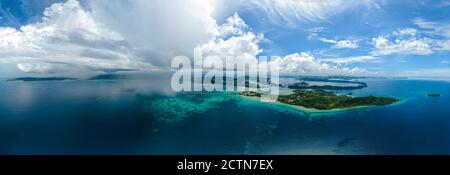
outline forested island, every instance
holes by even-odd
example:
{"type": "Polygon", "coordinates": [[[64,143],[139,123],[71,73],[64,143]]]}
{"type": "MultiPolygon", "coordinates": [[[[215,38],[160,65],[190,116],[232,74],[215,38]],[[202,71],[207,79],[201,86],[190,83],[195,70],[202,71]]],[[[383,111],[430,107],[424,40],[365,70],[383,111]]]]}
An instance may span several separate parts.
{"type": "Polygon", "coordinates": [[[33,81],[55,81],[72,80],[76,80],[78,79],[74,78],[58,77],[22,77],[18,78],[14,78],[6,80],[7,81],[22,81],[26,82],[33,81]]]}
{"type": "Polygon", "coordinates": [[[432,97],[440,97],[440,94],[434,93],[428,93],[427,96],[432,97]]]}
{"type": "MultiPolygon", "coordinates": [[[[354,97],[347,95],[339,95],[335,93],[321,90],[294,90],[293,94],[285,95],[280,95],[277,100],[282,103],[308,108],[312,108],[320,110],[343,109],[349,108],[369,106],[379,106],[388,105],[399,101],[398,99],[387,97],[370,96],[362,97],[354,97]]],[[[253,97],[258,97],[262,95],[256,92],[243,92],[245,93],[240,93],[241,95],[253,97]]]]}
{"type": "Polygon", "coordinates": [[[309,83],[305,82],[296,83],[291,85],[286,86],[290,89],[311,89],[330,90],[350,90],[366,88],[367,86],[367,84],[363,82],[347,81],[341,81],[335,80],[337,81],[329,80],[327,81],[330,82],[349,83],[358,84],[354,86],[343,86],[325,85],[310,85],[309,83]]]}

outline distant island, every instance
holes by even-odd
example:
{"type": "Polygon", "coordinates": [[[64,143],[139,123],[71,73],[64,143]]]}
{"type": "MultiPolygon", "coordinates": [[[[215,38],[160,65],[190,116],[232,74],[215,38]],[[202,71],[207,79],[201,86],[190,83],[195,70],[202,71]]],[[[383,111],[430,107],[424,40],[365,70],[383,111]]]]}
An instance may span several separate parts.
{"type": "Polygon", "coordinates": [[[435,93],[428,93],[427,96],[432,97],[439,97],[442,95],[435,93]]]}
{"type": "Polygon", "coordinates": [[[132,78],[131,76],[124,74],[99,74],[101,75],[97,75],[88,79],[89,80],[117,80],[128,79],[132,78]]]}
{"type": "MultiPolygon", "coordinates": [[[[372,106],[379,106],[388,105],[399,101],[398,99],[387,97],[370,96],[362,97],[352,97],[348,95],[339,95],[335,93],[321,90],[294,90],[293,94],[285,95],[280,95],[277,100],[282,103],[309,108],[321,110],[344,109],[357,107],[372,106]]],[[[252,97],[260,97],[261,94],[254,92],[242,92],[241,95],[252,97]]]]}
{"type": "Polygon", "coordinates": [[[22,77],[18,78],[14,78],[6,80],[7,81],[22,81],[26,82],[33,81],[55,81],[72,80],[76,80],[78,79],[74,78],[58,77],[22,77]]]}
{"type": "MultiPolygon", "coordinates": [[[[296,83],[286,86],[290,89],[311,89],[330,90],[350,90],[366,88],[367,86],[367,84],[363,82],[360,82],[339,80],[338,82],[341,83],[351,83],[358,84],[355,86],[343,86],[325,85],[310,85],[309,83],[305,82],[296,83]]],[[[332,80],[327,81],[330,82],[336,82],[337,80],[336,81],[332,80]]]]}
{"type": "Polygon", "coordinates": [[[366,84],[363,82],[353,80],[358,77],[298,77],[297,80],[306,81],[324,82],[328,82],[343,83],[351,83],[366,84]]]}
{"type": "Polygon", "coordinates": [[[132,76],[125,74],[114,74],[110,73],[112,74],[102,74],[91,77],[86,79],[82,79],[65,77],[23,77],[13,78],[5,80],[6,81],[22,81],[26,82],[39,81],[55,81],[74,80],[118,80],[131,79],[135,79],[143,77],[145,78],[145,75],[136,76],[132,76]]]}

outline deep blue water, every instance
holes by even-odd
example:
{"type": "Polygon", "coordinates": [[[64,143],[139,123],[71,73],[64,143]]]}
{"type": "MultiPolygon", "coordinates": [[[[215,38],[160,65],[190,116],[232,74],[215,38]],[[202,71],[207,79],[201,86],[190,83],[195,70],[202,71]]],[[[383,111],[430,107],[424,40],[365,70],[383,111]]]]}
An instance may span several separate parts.
{"type": "Polygon", "coordinates": [[[0,82],[0,154],[450,154],[450,83],[433,81],[377,79],[364,79],[369,88],[351,91],[355,96],[372,95],[390,96],[402,99],[401,103],[390,106],[323,114],[315,114],[307,118],[302,112],[289,110],[267,104],[235,98],[225,99],[228,95],[206,94],[175,94],[170,90],[169,77],[155,76],[144,79],[122,80],[90,80],[22,82],[0,82]],[[442,97],[426,97],[428,92],[441,93],[442,97]]]}

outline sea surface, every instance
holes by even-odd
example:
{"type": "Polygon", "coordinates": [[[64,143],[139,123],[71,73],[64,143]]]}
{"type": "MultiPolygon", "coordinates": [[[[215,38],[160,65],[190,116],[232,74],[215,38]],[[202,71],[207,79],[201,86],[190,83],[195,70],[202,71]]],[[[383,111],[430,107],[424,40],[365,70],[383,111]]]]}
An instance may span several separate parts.
{"type": "Polygon", "coordinates": [[[234,154],[388,154],[450,154],[450,83],[439,81],[375,78],[365,78],[360,80],[367,83],[368,88],[338,92],[343,93],[351,92],[353,96],[363,96],[370,95],[396,97],[402,100],[398,103],[387,106],[322,113],[306,113],[300,110],[281,105],[276,105],[238,96],[232,93],[215,92],[175,93],[170,88],[170,75],[157,74],[113,78],[109,77],[89,80],[39,81],[0,81],[0,154],[234,154]],[[441,97],[428,97],[427,93],[440,93],[441,97]]]}

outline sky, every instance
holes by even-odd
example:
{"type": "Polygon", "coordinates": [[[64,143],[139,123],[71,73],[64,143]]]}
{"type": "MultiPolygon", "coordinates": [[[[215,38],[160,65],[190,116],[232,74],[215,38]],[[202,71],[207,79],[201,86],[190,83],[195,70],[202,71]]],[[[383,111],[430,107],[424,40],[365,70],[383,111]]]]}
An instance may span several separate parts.
{"type": "Polygon", "coordinates": [[[0,0],[0,77],[30,75],[53,76],[89,76],[100,73],[122,70],[152,70],[169,68],[171,60],[174,56],[181,55],[192,57],[194,49],[203,49],[203,56],[214,55],[243,55],[246,61],[258,64],[258,56],[274,56],[273,62],[277,62],[281,71],[294,74],[327,76],[332,75],[404,77],[437,78],[450,78],[450,0],[360,0],[356,1],[342,0],[184,0],[172,1],[116,0],[0,0]]]}

